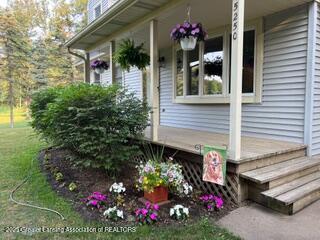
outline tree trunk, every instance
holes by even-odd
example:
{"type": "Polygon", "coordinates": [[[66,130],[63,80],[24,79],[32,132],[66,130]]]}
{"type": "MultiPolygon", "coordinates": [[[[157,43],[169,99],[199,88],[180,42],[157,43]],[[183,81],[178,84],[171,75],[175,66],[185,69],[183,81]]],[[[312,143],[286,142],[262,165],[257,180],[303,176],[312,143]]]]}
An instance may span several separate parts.
{"type": "MultiPolygon", "coordinates": [[[[14,128],[14,104],[13,87],[12,79],[10,76],[9,83],[9,98],[10,114],[10,128],[14,128]]],[[[10,73],[9,75],[11,75],[10,73]]]]}

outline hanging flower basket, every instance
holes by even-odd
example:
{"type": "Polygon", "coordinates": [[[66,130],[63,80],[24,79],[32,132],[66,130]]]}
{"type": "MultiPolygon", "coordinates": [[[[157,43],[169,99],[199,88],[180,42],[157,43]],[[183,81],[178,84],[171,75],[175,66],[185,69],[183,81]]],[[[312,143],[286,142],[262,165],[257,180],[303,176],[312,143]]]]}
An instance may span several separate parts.
{"type": "Polygon", "coordinates": [[[150,56],[149,56],[144,48],[144,44],[136,45],[134,41],[130,39],[124,39],[119,45],[118,49],[115,53],[114,60],[120,65],[121,69],[125,70],[129,72],[131,67],[136,67],[140,70],[144,70],[150,63],[150,56]]]}
{"type": "Polygon", "coordinates": [[[106,61],[100,60],[96,60],[91,63],[91,69],[95,71],[98,74],[102,74],[104,71],[109,69],[109,65],[106,61]]]}
{"type": "Polygon", "coordinates": [[[172,40],[179,42],[180,42],[181,48],[186,51],[189,51],[195,49],[196,45],[196,43],[200,41],[204,41],[207,36],[206,32],[203,28],[201,23],[191,23],[188,21],[186,21],[182,24],[177,24],[172,30],[170,35],[172,40]]]}

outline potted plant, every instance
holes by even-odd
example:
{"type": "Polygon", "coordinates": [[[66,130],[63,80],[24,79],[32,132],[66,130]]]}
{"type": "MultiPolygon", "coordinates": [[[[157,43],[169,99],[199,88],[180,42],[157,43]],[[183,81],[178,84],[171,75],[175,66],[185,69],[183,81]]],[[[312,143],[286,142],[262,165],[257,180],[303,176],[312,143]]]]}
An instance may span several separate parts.
{"type": "Polygon", "coordinates": [[[137,166],[139,174],[139,178],[137,182],[137,188],[144,191],[144,198],[149,201],[153,203],[159,203],[164,202],[168,200],[168,194],[169,190],[175,193],[188,195],[192,191],[192,187],[185,181],[182,172],[182,166],[171,161],[161,162],[152,160],[148,160],[145,164],[141,163],[141,164],[137,166]]]}
{"type": "Polygon", "coordinates": [[[91,68],[98,74],[102,74],[104,71],[109,69],[109,65],[106,61],[100,60],[99,59],[94,61],[91,64],[91,68]]]}
{"type": "Polygon", "coordinates": [[[170,35],[173,40],[179,42],[180,42],[181,48],[186,51],[194,50],[198,41],[204,41],[207,35],[206,31],[203,28],[201,23],[190,23],[190,21],[186,21],[182,24],[177,24],[172,30],[170,35]]]}
{"type": "Polygon", "coordinates": [[[115,54],[114,59],[119,64],[121,68],[127,71],[130,71],[130,67],[136,67],[140,70],[144,70],[150,63],[150,56],[145,52],[144,45],[143,43],[137,46],[136,47],[134,41],[129,39],[124,39],[120,44],[115,54]]]}

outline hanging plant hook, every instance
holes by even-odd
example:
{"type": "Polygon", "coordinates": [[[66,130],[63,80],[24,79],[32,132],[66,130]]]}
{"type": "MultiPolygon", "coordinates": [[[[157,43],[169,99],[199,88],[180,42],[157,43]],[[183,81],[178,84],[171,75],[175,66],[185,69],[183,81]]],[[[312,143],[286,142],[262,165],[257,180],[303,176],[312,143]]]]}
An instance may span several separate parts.
{"type": "Polygon", "coordinates": [[[188,17],[187,21],[190,23],[191,23],[191,8],[190,4],[188,4],[187,9],[187,17],[188,17]]]}

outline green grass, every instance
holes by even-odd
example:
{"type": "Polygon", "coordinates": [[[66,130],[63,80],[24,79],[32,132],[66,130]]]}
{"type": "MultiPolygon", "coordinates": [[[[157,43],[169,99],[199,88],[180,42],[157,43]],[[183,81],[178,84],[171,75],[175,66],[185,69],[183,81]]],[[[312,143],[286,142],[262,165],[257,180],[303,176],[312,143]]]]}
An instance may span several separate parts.
{"type": "Polygon", "coordinates": [[[64,233],[60,234],[48,233],[37,233],[33,234],[17,233],[4,233],[3,230],[7,227],[27,227],[31,228],[40,227],[94,227],[100,227],[108,225],[94,222],[85,222],[73,209],[71,203],[67,200],[60,197],[52,191],[45,178],[40,171],[37,160],[38,151],[46,146],[36,137],[31,128],[21,124],[21,126],[13,129],[5,128],[0,128],[0,230],[0,239],[186,239],[239,239],[232,235],[227,231],[216,226],[208,220],[202,220],[195,224],[182,227],[137,227],[136,233],[100,233],[96,234],[90,233],[64,233]],[[31,171],[31,178],[15,195],[16,199],[43,207],[48,207],[56,210],[60,212],[65,216],[66,220],[62,221],[56,214],[17,205],[9,201],[9,195],[11,190],[25,178],[29,171],[31,171]]]}

